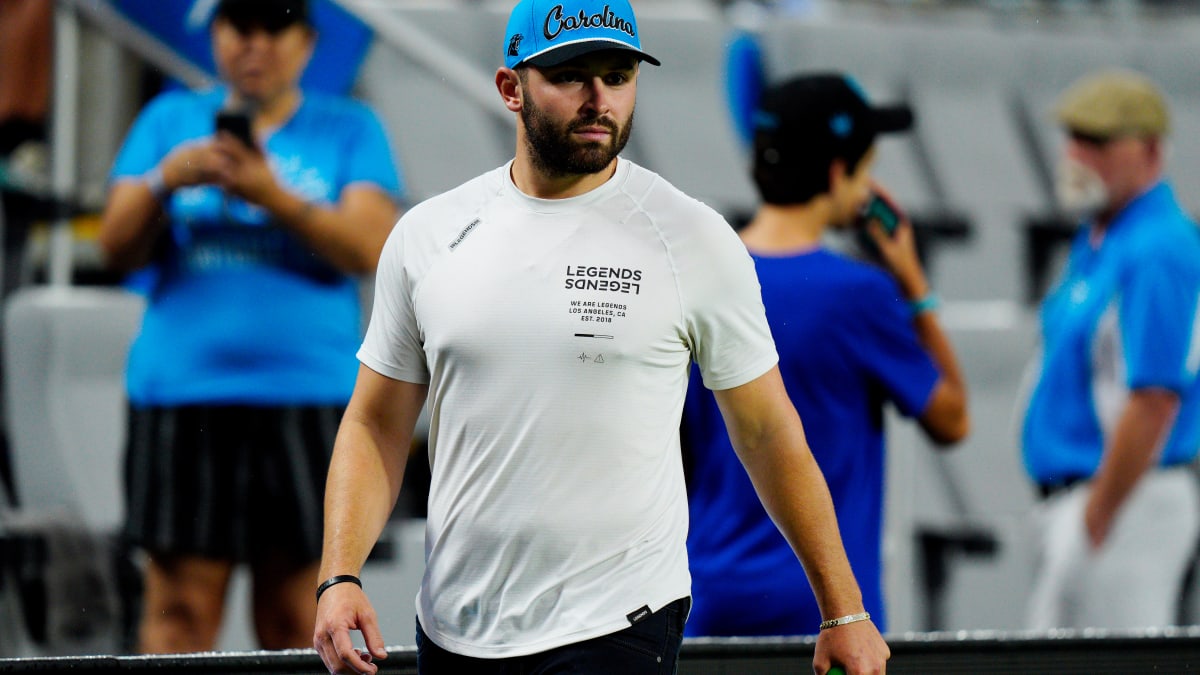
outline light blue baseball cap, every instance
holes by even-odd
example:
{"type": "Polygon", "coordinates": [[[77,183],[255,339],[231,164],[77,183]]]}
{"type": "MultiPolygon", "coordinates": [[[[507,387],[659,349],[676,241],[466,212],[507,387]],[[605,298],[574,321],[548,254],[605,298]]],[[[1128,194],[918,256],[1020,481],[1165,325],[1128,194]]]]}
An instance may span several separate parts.
{"type": "Polygon", "coordinates": [[[514,68],[520,65],[553,66],[589,52],[606,49],[620,49],[634,52],[640,60],[659,66],[660,62],[642,50],[634,13],[628,0],[521,0],[512,11],[508,22],[504,44],[505,66],[514,68]]]}

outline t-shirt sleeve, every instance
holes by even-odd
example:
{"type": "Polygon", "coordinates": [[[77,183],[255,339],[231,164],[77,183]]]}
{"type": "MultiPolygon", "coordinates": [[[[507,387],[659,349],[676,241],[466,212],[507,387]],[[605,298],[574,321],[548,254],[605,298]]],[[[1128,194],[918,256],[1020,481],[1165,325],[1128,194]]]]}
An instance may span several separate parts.
{"type": "Polygon", "coordinates": [[[170,123],[175,100],[173,96],[168,95],[154,99],[149,103],[137,117],[129,130],[115,159],[110,175],[110,180],[114,182],[124,179],[140,177],[155,167],[170,150],[169,137],[165,132],[164,126],[170,123]]]}
{"type": "Polygon", "coordinates": [[[1196,276],[1187,262],[1178,260],[1172,252],[1159,252],[1153,262],[1131,266],[1119,302],[1119,326],[1129,388],[1162,387],[1182,394],[1194,382],[1200,349],[1197,343],[1198,284],[1196,276]]]}
{"type": "Polygon", "coordinates": [[[861,328],[848,328],[857,335],[844,336],[851,344],[855,344],[857,357],[871,380],[879,382],[902,414],[908,417],[918,417],[923,414],[941,373],[918,340],[910,311],[897,286],[889,279],[881,278],[864,284],[860,291],[847,297],[847,301],[859,303],[859,311],[853,314],[861,318],[861,328]]]}
{"type": "Polygon", "coordinates": [[[387,134],[377,115],[370,108],[358,104],[354,132],[349,137],[345,152],[348,159],[344,179],[345,186],[363,182],[373,183],[398,202],[406,196],[403,178],[387,134]]]}
{"type": "Polygon", "coordinates": [[[741,241],[730,227],[714,215],[718,222],[711,227],[698,228],[685,255],[678,261],[680,290],[693,360],[698,364],[705,387],[714,390],[729,389],[750,382],[765,373],[779,361],[765,313],[760,288],[752,260],[741,241]]]}
{"type": "Polygon", "coordinates": [[[383,249],[377,270],[372,313],[363,343],[357,354],[359,361],[376,372],[393,379],[421,384],[429,383],[429,375],[420,329],[415,316],[413,301],[414,284],[406,266],[405,218],[402,218],[392,231],[383,249]]]}

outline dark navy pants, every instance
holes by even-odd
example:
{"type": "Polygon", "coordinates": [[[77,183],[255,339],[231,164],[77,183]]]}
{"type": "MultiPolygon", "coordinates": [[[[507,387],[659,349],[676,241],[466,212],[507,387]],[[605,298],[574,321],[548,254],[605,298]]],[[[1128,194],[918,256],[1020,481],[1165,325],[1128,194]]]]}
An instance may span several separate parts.
{"type": "Polygon", "coordinates": [[[462,656],[446,651],[432,642],[417,622],[418,672],[422,675],[568,675],[674,675],[685,623],[690,606],[690,598],[684,598],[673,602],[627,628],[615,633],[530,655],[500,659],[484,659],[462,656]]]}

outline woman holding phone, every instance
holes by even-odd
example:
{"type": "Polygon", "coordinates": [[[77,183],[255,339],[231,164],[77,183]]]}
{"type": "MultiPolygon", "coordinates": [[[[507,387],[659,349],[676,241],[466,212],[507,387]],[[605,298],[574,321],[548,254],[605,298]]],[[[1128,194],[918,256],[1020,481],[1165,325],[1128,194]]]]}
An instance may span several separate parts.
{"type": "Polygon", "coordinates": [[[126,539],[147,554],[138,651],[152,653],[210,650],[216,645],[226,590],[235,565],[248,565],[253,585],[254,624],[263,649],[309,646],[314,614],[312,585],[320,552],[324,479],[338,420],[353,387],[361,325],[357,275],[370,274],[399,211],[401,183],[382,124],[369,108],[344,98],[303,91],[298,84],[318,39],[305,0],[220,0],[210,26],[214,59],[223,83],[209,91],[172,91],[153,99],[134,123],[116,160],[98,243],[113,270],[139,271],[148,301],[142,327],[130,351],[127,377],[130,411],[126,465],[126,539]]]}

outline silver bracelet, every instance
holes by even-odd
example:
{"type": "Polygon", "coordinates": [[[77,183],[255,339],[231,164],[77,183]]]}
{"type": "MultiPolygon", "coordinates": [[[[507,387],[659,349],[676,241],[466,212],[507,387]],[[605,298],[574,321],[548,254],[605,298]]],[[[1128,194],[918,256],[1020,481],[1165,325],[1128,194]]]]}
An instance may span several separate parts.
{"type": "Polygon", "coordinates": [[[839,626],[862,621],[866,621],[870,619],[869,613],[864,611],[860,613],[852,614],[833,619],[822,621],[819,625],[819,629],[823,630],[839,626]]]}

